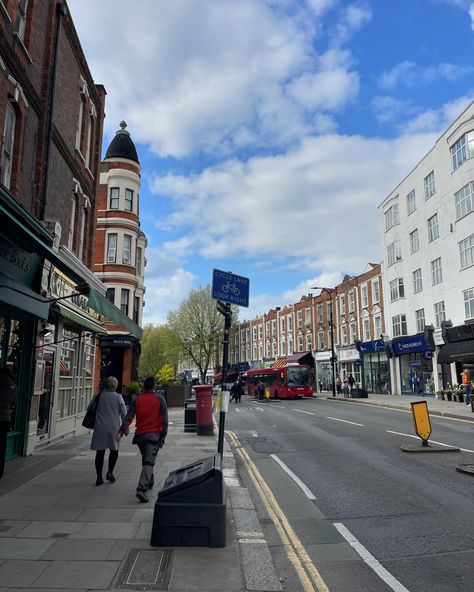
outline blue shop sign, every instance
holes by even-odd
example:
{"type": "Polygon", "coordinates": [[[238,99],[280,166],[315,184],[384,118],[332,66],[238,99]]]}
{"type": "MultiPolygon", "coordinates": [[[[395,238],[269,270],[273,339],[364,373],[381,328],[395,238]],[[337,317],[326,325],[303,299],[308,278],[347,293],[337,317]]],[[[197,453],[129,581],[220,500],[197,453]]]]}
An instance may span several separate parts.
{"type": "Polygon", "coordinates": [[[424,353],[429,351],[428,345],[423,335],[417,335],[413,336],[395,339],[392,342],[392,346],[393,350],[396,355],[403,355],[413,353],[424,353]]]}
{"type": "Polygon", "coordinates": [[[370,341],[361,343],[359,347],[360,347],[360,353],[364,354],[380,352],[383,352],[385,347],[383,340],[376,340],[374,341],[370,341]]]}

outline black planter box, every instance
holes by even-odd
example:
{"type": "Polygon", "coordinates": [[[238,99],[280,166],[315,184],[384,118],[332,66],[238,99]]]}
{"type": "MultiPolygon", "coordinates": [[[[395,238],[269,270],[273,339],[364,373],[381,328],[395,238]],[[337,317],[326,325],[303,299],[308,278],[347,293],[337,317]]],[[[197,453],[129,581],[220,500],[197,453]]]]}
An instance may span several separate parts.
{"type": "Polygon", "coordinates": [[[353,398],[368,398],[368,391],[364,389],[360,388],[353,388],[350,392],[350,397],[353,398]]]}

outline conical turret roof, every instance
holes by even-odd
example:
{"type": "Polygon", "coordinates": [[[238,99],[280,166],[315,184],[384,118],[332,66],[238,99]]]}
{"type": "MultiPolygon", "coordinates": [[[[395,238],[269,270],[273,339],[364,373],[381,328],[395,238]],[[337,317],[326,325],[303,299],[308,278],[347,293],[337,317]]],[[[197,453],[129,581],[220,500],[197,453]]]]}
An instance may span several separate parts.
{"type": "Polygon", "coordinates": [[[138,158],[137,151],[128,131],[126,131],[127,124],[124,120],[120,124],[120,129],[117,131],[115,136],[108,148],[105,156],[105,160],[112,158],[123,158],[128,159],[140,164],[138,158]]]}

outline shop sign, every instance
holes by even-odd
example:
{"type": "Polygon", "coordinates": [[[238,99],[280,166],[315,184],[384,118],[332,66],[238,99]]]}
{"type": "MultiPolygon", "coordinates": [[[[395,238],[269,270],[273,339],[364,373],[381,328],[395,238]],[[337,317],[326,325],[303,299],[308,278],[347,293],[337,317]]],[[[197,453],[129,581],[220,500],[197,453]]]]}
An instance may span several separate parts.
{"type": "Polygon", "coordinates": [[[446,330],[449,343],[450,342],[458,342],[463,341],[474,340],[474,324],[469,325],[463,325],[450,328],[446,330]]]}
{"type": "Polygon", "coordinates": [[[359,347],[362,354],[382,352],[384,351],[385,347],[383,340],[376,340],[374,341],[370,341],[361,343],[359,347]]]}
{"type": "Polygon", "coordinates": [[[392,342],[392,346],[393,350],[396,355],[403,355],[413,353],[427,352],[429,349],[424,337],[425,336],[420,335],[416,335],[408,337],[395,339],[392,342]]]}
{"type": "Polygon", "coordinates": [[[359,359],[359,353],[356,348],[350,348],[348,349],[340,349],[339,352],[339,361],[342,362],[353,361],[359,359]]]}
{"type": "Polygon", "coordinates": [[[441,329],[435,329],[435,331],[433,333],[433,337],[435,345],[441,346],[439,345],[444,345],[445,343],[441,329]]]}
{"type": "Polygon", "coordinates": [[[52,298],[62,298],[66,297],[64,304],[70,308],[86,315],[96,321],[101,322],[102,316],[91,309],[90,309],[88,304],[89,300],[87,295],[81,294],[76,294],[75,288],[76,284],[56,268],[53,268],[50,279],[49,291],[52,298]]]}
{"type": "Polygon", "coordinates": [[[0,268],[2,272],[7,274],[24,285],[29,287],[33,287],[40,264],[40,257],[35,254],[28,253],[12,243],[5,238],[0,236],[0,268]]]}
{"type": "Polygon", "coordinates": [[[329,351],[325,351],[323,352],[316,352],[315,355],[315,360],[318,361],[329,361],[331,357],[331,352],[329,351]]]}

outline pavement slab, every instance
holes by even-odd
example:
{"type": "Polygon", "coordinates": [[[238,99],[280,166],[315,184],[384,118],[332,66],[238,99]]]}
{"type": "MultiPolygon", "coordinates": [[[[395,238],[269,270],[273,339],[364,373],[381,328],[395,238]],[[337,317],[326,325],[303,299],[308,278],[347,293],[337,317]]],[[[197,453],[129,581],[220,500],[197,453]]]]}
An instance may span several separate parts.
{"type": "Polygon", "coordinates": [[[139,527],[139,523],[118,522],[102,522],[98,523],[84,523],[80,531],[72,535],[72,538],[89,539],[107,539],[134,538],[138,531],[139,527]]]}
{"type": "Polygon", "coordinates": [[[50,590],[59,588],[70,589],[79,588],[104,590],[109,588],[120,566],[120,562],[104,561],[53,561],[44,563],[47,568],[42,570],[40,575],[35,578],[34,583],[34,588],[45,588],[50,590]]]}
{"type": "MultiPolygon", "coordinates": [[[[42,539],[10,538],[2,538],[0,541],[0,559],[5,560],[39,560],[45,551],[54,544],[55,540],[51,539],[46,540],[42,539]]],[[[2,581],[0,577],[0,582],[2,581]]]]}
{"type": "Polygon", "coordinates": [[[7,588],[27,587],[32,585],[49,566],[49,562],[26,560],[8,560],[0,566],[0,582],[7,585],[7,588]]]}
{"type": "Polygon", "coordinates": [[[50,538],[55,538],[61,536],[68,536],[79,532],[84,527],[84,523],[77,522],[35,521],[30,523],[17,533],[19,537],[32,538],[39,538],[43,539],[50,538]]]}
{"type": "Polygon", "coordinates": [[[88,561],[103,561],[107,560],[116,542],[115,540],[106,540],[102,539],[98,540],[90,539],[61,539],[55,541],[45,552],[41,557],[42,560],[65,560],[88,561]]]}

